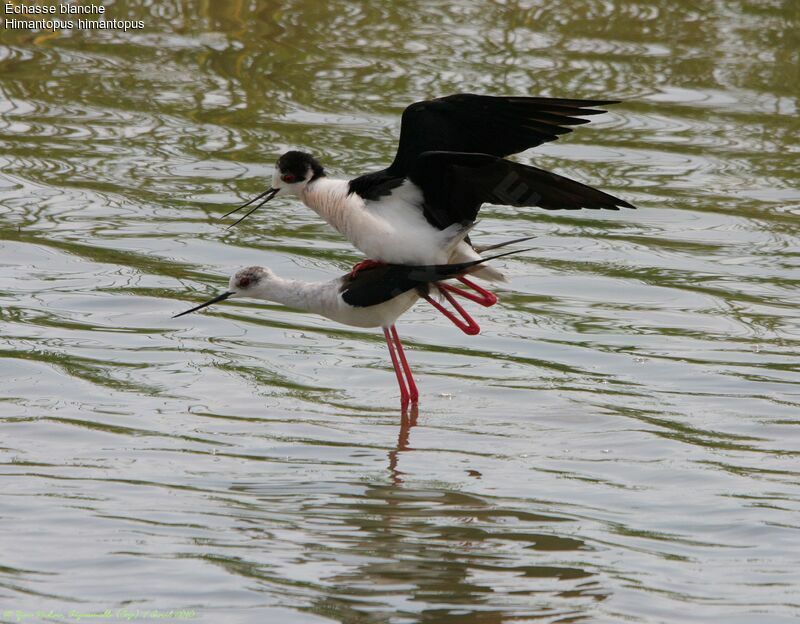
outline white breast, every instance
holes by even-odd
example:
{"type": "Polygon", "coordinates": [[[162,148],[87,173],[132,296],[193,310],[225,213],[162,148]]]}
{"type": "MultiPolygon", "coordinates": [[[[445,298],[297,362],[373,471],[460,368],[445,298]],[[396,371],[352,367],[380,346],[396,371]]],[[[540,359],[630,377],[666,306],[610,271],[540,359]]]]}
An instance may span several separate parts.
{"type": "Polygon", "coordinates": [[[309,185],[302,196],[304,202],[350,241],[369,258],[385,262],[404,264],[440,264],[449,261],[445,249],[448,236],[428,223],[422,212],[422,193],[412,182],[406,181],[387,195],[375,201],[365,201],[357,194],[348,194],[349,187],[347,181],[323,178],[309,185]]]}

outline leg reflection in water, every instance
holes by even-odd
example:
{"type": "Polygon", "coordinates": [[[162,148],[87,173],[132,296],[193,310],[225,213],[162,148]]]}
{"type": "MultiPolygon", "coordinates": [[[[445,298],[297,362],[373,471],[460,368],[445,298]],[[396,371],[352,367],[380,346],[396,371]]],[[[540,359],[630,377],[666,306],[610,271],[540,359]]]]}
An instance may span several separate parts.
{"type": "Polygon", "coordinates": [[[409,445],[410,435],[410,431],[417,423],[419,413],[417,404],[412,404],[409,409],[403,409],[401,413],[401,419],[396,448],[388,453],[389,463],[389,471],[391,475],[392,482],[397,485],[403,483],[402,475],[405,474],[397,468],[400,452],[414,450],[409,445]]]}

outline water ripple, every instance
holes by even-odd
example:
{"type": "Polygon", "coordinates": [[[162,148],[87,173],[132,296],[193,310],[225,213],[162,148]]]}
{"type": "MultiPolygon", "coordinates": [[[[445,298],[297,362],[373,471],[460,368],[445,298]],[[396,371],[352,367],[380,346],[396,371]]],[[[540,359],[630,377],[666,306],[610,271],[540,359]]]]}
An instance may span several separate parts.
{"type": "Polygon", "coordinates": [[[412,4],[292,1],[276,6],[225,0],[207,5],[139,0],[111,7],[148,23],[145,32],[1,33],[0,42],[0,397],[0,471],[4,480],[0,597],[13,609],[191,608],[208,621],[374,622],[616,621],[677,622],[688,609],[697,621],[791,621],[796,617],[797,483],[800,327],[797,322],[800,195],[796,183],[797,122],[795,10],[786,3],[668,4],[628,0],[555,4],[537,0],[412,4]],[[218,217],[268,184],[275,158],[289,147],[312,150],[336,176],[383,168],[393,156],[402,108],[415,99],[459,91],[624,99],[590,125],[518,158],[631,199],[638,211],[568,213],[486,206],[474,238],[484,244],[535,234],[533,251],[498,263],[510,278],[495,309],[474,311],[483,334],[467,338],[421,303],[399,323],[425,400],[416,411],[397,413],[394,376],[379,332],[341,327],[316,316],[261,302],[229,302],[183,320],[169,317],[224,285],[237,267],[263,263],[290,278],[324,280],[348,269],[359,255],[295,200],[278,200],[230,232],[218,217]]]}

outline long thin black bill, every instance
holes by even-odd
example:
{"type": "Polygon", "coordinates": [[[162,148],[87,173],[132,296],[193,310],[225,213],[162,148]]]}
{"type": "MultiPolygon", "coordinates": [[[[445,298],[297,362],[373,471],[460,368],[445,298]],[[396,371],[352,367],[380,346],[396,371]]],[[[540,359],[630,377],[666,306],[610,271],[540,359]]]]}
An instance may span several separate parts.
{"type": "Polygon", "coordinates": [[[475,250],[479,253],[483,253],[487,251],[494,250],[511,245],[532,240],[537,236],[529,236],[506,241],[492,245],[488,246],[474,246],[475,250]]]}
{"type": "Polygon", "coordinates": [[[235,293],[231,291],[227,291],[216,297],[208,301],[190,309],[175,315],[171,318],[177,318],[184,315],[194,312],[206,307],[224,300],[228,298],[235,293]]]}
{"type": "Polygon", "coordinates": [[[277,194],[279,189],[269,188],[269,189],[240,206],[222,216],[222,218],[225,218],[252,204],[257,201],[263,199],[263,201],[256,206],[256,208],[247,213],[244,217],[235,223],[234,225],[250,214],[256,209],[262,206],[273,198],[277,194]]]}

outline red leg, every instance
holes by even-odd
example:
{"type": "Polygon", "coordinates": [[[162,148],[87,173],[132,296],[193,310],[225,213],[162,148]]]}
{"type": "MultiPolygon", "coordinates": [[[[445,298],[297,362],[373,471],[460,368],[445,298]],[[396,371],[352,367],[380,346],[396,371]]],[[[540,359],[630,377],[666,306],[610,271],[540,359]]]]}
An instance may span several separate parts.
{"type": "Polygon", "coordinates": [[[360,271],[384,265],[385,263],[378,261],[368,259],[358,263],[352,268],[350,273],[351,277],[355,277],[360,271]]]}
{"type": "Polygon", "coordinates": [[[468,298],[486,307],[490,307],[496,304],[498,300],[494,294],[464,276],[457,277],[457,279],[480,295],[480,296],[471,295],[459,289],[459,294],[468,298]]]}
{"type": "Polygon", "coordinates": [[[497,301],[497,297],[492,293],[485,291],[491,296],[477,295],[462,289],[442,282],[439,286],[440,289],[445,290],[475,302],[485,307],[493,306],[497,301]]]}
{"type": "Polygon", "coordinates": [[[408,392],[405,385],[398,361],[394,343],[388,327],[384,327],[383,329],[387,345],[395,372],[400,390],[401,406],[404,407],[408,404],[409,398],[408,392]]]}
{"type": "Polygon", "coordinates": [[[404,371],[410,396],[411,403],[416,404],[419,398],[419,394],[409,365],[401,342],[397,331],[395,325],[392,325],[390,329],[396,346],[400,361],[404,371]]]}
{"type": "Polygon", "coordinates": [[[457,318],[454,314],[442,306],[439,302],[427,295],[422,295],[425,299],[465,333],[469,335],[475,335],[480,332],[480,328],[474,320],[452,296],[447,290],[441,290],[442,294],[451,304],[461,316],[462,319],[457,318]]]}

